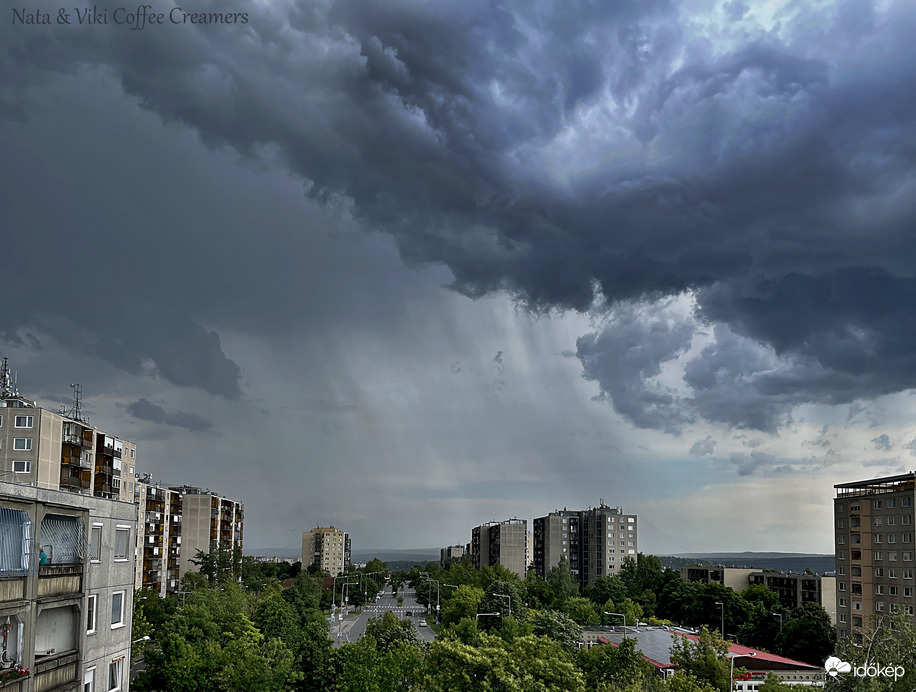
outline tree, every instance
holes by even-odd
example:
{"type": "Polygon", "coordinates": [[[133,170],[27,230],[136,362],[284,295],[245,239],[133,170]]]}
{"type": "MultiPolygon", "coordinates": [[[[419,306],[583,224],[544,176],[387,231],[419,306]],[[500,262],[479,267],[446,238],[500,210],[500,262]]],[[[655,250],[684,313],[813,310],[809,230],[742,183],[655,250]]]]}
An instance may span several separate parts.
{"type": "Polygon", "coordinates": [[[554,567],[550,569],[547,575],[546,580],[548,587],[547,591],[550,606],[555,609],[560,609],[565,602],[579,593],[579,587],[577,579],[571,572],[568,562],[565,557],[561,557],[560,562],[554,567]]]}
{"type": "Polygon", "coordinates": [[[903,677],[860,677],[847,674],[841,676],[844,689],[850,692],[895,692],[916,689],[916,626],[912,623],[911,618],[902,613],[894,616],[887,616],[869,623],[869,629],[860,643],[851,638],[841,640],[834,655],[855,667],[870,664],[880,664],[884,666],[900,666],[903,670],[903,677]]]}
{"type": "Polygon", "coordinates": [[[473,647],[453,639],[436,639],[428,649],[426,674],[422,688],[425,692],[482,692],[496,690],[507,692],[584,692],[584,682],[582,676],[559,645],[544,637],[529,635],[507,642],[497,637],[480,634],[480,646],[473,647]]]}
{"type": "Polygon", "coordinates": [[[573,620],[580,625],[584,626],[600,624],[601,620],[591,601],[583,597],[575,597],[567,600],[563,606],[562,610],[573,620]]]}
{"type": "Polygon", "coordinates": [[[520,580],[516,578],[514,581],[502,580],[493,581],[485,591],[485,594],[479,605],[479,612],[500,613],[500,617],[487,617],[486,628],[501,627],[503,618],[511,616],[521,620],[526,617],[527,611],[523,597],[523,591],[520,580]]]}
{"type": "Polygon", "coordinates": [[[539,612],[530,619],[533,634],[547,637],[556,642],[570,655],[574,655],[582,640],[582,627],[573,619],[563,612],[551,610],[545,610],[539,612]]]}
{"type": "Polygon", "coordinates": [[[375,640],[377,648],[381,651],[387,651],[400,644],[419,646],[420,642],[416,629],[410,621],[401,619],[387,610],[381,618],[370,618],[366,627],[365,636],[370,636],[375,640]]]}
{"type": "Polygon", "coordinates": [[[579,650],[577,657],[578,665],[585,675],[587,689],[594,689],[603,685],[613,688],[622,688],[632,681],[641,681],[651,679],[654,675],[653,668],[636,649],[636,639],[624,638],[618,646],[607,644],[579,650]]]}
{"type": "Polygon", "coordinates": [[[462,585],[457,588],[443,605],[441,613],[441,620],[443,624],[454,624],[465,618],[473,619],[479,611],[480,604],[485,594],[483,590],[478,587],[462,585]]]}
{"type": "Polygon", "coordinates": [[[708,683],[717,690],[727,689],[730,682],[731,664],[726,655],[729,649],[728,643],[714,636],[705,625],[696,640],[683,636],[674,635],[674,643],[671,649],[670,662],[677,664],[682,671],[708,683]]]}
{"type": "Polygon", "coordinates": [[[590,599],[597,606],[601,607],[609,600],[615,603],[621,602],[626,598],[628,594],[626,585],[620,577],[616,575],[612,576],[602,575],[586,588],[583,595],[590,599]]]}
{"type": "Polygon", "coordinates": [[[785,625],[781,634],[776,637],[777,649],[782,655],[814,665],[821,665],[835,649],[835,632],[828,614],[819,603],[809,602],[792,612],[792,617],[785,625]]]}
{"type": "Polygon", "coordinates": [[[760,686],[758,692],[797,692],[797,686],[781,682],[781,679],[773,673],[768,673],[764,682],[760,686]]]}

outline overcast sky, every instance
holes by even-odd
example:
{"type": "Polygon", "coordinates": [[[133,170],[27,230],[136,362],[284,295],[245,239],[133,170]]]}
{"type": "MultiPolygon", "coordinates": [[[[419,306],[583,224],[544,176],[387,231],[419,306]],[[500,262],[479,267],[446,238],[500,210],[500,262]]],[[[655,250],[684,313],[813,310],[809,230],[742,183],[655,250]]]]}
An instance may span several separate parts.
{"type": "Polygon", "coordinates": [[[916,167],[916,12],[911,3],[778,1],[484,2],[197,0],[180,6],[184,12],[247,12],[245,24],[171,24],[168,0],[150,0],[167,23],[138,30],[113,22],[118,3],[96,2],[109,23],[79,24],[73,5],[26,2],[29,18],[46,11],[52,25],[24,24],[9,6],[0,18],[0,219],[3,275],[0,354],[9,356],[23,393],[56,410],[80,381],[91,423],[138,444],[138,468],[165,483],[205,486],[246,503],[246,547],[296,547],[304,530],[332,523],[351,532],[354,549],[435,547],[467,542],[474,524],[607,503],[639,514],[642,552],[765,550],[832,553],[832,484],[911,470],[916,464],[916,167]]]}

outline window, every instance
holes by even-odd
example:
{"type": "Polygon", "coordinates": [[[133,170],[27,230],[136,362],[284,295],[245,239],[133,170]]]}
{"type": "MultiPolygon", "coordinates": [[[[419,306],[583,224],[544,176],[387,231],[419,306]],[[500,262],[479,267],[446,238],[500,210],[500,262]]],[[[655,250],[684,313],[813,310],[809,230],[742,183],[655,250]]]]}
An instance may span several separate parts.
{"type": "Polygon", "coordinates": [[[844,528],[845,524],[845,523],[844,519],[840,518],[841,519],[837,519],[837,525],[836,523],[837,528],[844,528]]]}
{"type": "Polygon", "coordinates": [[[853,626],[857,627],[861,627],[862,625],[862,619],[861,617],[857,617],[853,616],[852,621],[853,626]]]}
{"type": "Polygon", "coordinates": [[[846,599],[847,598],[839,598],[838,603],[839,607],[844,608],[847,606],[846,599]]]}
{"type": "Polygon", "coordinates": [[[896,525],[896,516],[891,516],[887,517],[887,524],[890,526],[896,525]]]}
{"type": "Polygon", "coordinates": [[[882,534],[874,534],[873,541],[876,545],[877,544],[881,543],[883,539],[882,534]]]}
{"type": "Polygon", "coordinates": [[[121,689],[121,681],[123,665],[123,658],[119,658],[111,661],[109,668],[109,684],[108,688],[109,692],[114,692],[121,689]]]}
{"type": "Polygon", "coordinates": [[[852,605],[852,609],[856,611],[861,611],[861,602],[859,601],[853,601],[852,605]]]}
{"type": "Polygon", "coordinates": [[[841,613],[838,617],[839,618],[839,622],[844,623],[848,622],[847,621],[847,616],[845,613],[841,613]]]}
{"type": "Polygon", "coordinates": [[[882,501],[880,500],[874,500],[872,504],[873,505],[873,509],[881,509],[882,507],[882,501]]]}
{"type": "Polygon", "coordinates": [[[130,532],[129,527],[124,527],[118,526],[115,531],[115,544],[113,557],[115,561],[128,560],[128,548],[130,532]]]}
{"type": "Polygon", "coordinates": [[[852,576],[861,577],[861,567],[855,566],[851,568],[851,574],[852,576]]]}
{"type": "Polygon", "coordinates": [[[911,533],[904,533],[902,539],[904,543],[910,543],[912,542],[913,534],[911,533]]]}
{"type": "Polygon", "coordinates": [[[838,590],[841,591],[846,591],[847,589],[847,584],[844,582],[839,582],[838,585],[838,590]]]}
{"type": "Polygon", "coordinates": [[[90,535],[89,558],[91,562],[99,562],[101,558],[102,525],[98,524],[93,524],[90,535]]]}
{"type": "Polygon", "coordinates": [[[875,594],[878,595],[883,595],[884,591],[884,586],[880,584],[876,584],[874,588],[875,590],[875,594]]]}
{"type": "Polygon", "coordinates": [[[30,473],[31,469],[30,464],[32,463],[28,460],[23,460],[19,461],[13,461],[13,473],[30,473]]]}
{"type": "Polygon", "coordinates": [[[841,550],[837,552],[837,559],[841,560],[845,560],[846,558],[845,550],[841,550]]]}
{"type": "MultiPolygon", "coordinates": [[[[884,569],[879,567],[874,569],[874,576],[877,577],[883,577],[884,569]]],[[[852,569],[856,569],[858,568],[854,568],[852,569]]]]}
{"type": "Polygon", "coordinates": [[[32,438],[14,438],[14,450],[19,451],[32,451],[32,438]]]}
{"type": "Polygon", "coordinates": [[[907,497],[903,497],[905,498],[901,498],[901,506],[904,507],[908,507],[910,506],[911,498],[907,497]]]}
{"type": "Polygon", "coordinates": [[[898,594],[898,587],[896,586],[889,586],[888,589],[888,595],[891,596],[897,596],[898,594]]]}
{"type": "Polygon", "coordinates": [[[913,570],[911,569],[904,569],[903,572],[903,578],[906,579],[912,579],[913,577],[913,570]]]}
{"type": "Polygon", "coordinates": [[[860,503],[858,502],[854,502],[850,503],[850,511],[860,511],[860,503]]]}
{"type": "MultiPolygon", "coordinates": [[[[888,577],[891,578],[897,578],[897,571],[895,568],[891,568],[889,569],[888,570],[888,577]]],[[[881,576],[879,575],[875,574],[877,575],[875,576],[881,576]]],[[[876,572],[878,571],[877,569],[876,572]]]]}
{"type": "Polygon", "coordinates": [[[841,535],[837,535],[836,542],[837,540],[837,544],[845,544],[845,539],[844,535],[840,534],[841,535]]]}
{"type": "Polygon", "coordinates": [[[850,537],[850,543],[855,545],[856,544],[860,544],[861,542],[861,535],[859,534],[851,534],[850,537]]]}
{"type": "Polygon", "coordinates": [[[896,543],[897,541],[897,535],[895,534],[888,534],[888,542],[891,543],[896,543]]]}
{"type": "Polygon", "coordinates": [[[894,498],[890,498],[888,499],[887,500],[887,508],[890,509],[895,507],[895,500],[894,498]]]}
{"type": "Polygon", "coordinates": [[[16,415],[15,418],[15,428],[33,428],[33,416],[29,415],[16,415]]]}
{"type": "Polygon", "coordinates": [[[904,551],[903,554],[903,560],[906,561],[912,561],[912,553],[909,551],[904,551]]]}
{"type": "Polygon", "coordinates": [[[883,518],[879,516],[880,517],[875,517],[873,521],[874,526],[882,526],[883,524],[883,518]]]}
{"type": "Polygon", "coordinates": [[[897,552],[895,551],[889,551],[888,556],[888,560],[891,561],[896,561],[897,559],[897,552]]]}
{"type": "Polygon", "coordinates": [[[903,515],[901,521],[902,525],[910,525],[912,517],[908,515],[903,515]]]}
{"type": "Polygon", "coordinates": [[[87,634],[91,634],[96,632],[96,627],[97,595],[91,595],[88,597],[87,612],[87,634]]]}
{"type": "Polygon", "coordinates": [[[854,595],[861,595],[862,593],[862,585],[859,583],[852,583],[851,586],[851,593],[854,595]]]}
{"type": "Polygon", "coordinates": [[[846,574],[846,567],[844,566],[839,566],[837,572],[838,575],[842,576],[846,574]]]}
{"type": "Polygon", "coordinates": [[[93,667],[86,670],[84,674],[83,688],[83,692],[94,692],[95,688],[94,684],[95,680],[95,672],[96,668],[93,667]]]}
{"type": "Polygon", "coordinates": [[[880,601],[875,603],[875,608],[876,612],[884,612],[885,608],[885,603],[880,601]]]}
{"type": "Polygon", "coordinates": [[[112,593],[111,622],[112,629],[124,626],[124,591],[120,591],[112,593]]]}
{"type": "Polygon", "coordinates": [[[913,595],[913,588],[911,587],[903,587],[903,593],[904,597],[912,597],[913,595]]]}

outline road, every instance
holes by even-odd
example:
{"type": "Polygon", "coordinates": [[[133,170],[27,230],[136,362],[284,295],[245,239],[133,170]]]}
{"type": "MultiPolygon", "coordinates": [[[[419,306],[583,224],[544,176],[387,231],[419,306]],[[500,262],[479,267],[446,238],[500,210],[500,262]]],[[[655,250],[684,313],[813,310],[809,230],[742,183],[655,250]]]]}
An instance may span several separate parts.
{"type": "Polygon", "coordinates": [[[382,617],[386,611],[394,612],[399,618],[411,621],[418,632],[421,639],[428,642],[436,638],[432,628],[420,626],[420,621],[425,619],[426,607],[416,603],[415,592],[402,589],[399,594],[403,599],[402,605],[398,604],[389,587],[378,602],[374,602],[364,607],[359,615],[346,615],[341,621],[336,613],[335,620],[331,625],[330,633],[335,642],[335,646],[341,646],[347,642],[357,642],[364,633],[370,617],[382,617]]]}

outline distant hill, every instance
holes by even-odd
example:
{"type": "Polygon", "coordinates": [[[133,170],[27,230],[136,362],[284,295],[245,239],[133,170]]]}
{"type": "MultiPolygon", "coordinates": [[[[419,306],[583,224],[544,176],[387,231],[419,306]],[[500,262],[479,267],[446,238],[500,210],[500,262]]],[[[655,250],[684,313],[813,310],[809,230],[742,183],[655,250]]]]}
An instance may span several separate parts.
{"type": "MultiPolygon", "coordinates": [[[[350,560],[355,563],[364,563],[376,558],[388,563],[425,564],[432,561],[439,562],[439,549],[428,548],[424,549],[381,549],[352,551],[350,560]]],[[[301,548],[296,549],[286,548],[246,548],[242,551],[247,555],[263,557],[277,557],[289,560],[299,559],[301,555],[301,548]]]]}
{"type": "Polygon", "coordinates": [[[802,573],[807,567],[818,574],[836,571],[834,555],[766,552],[743,552],[741,553],[706,553],[682,554],[671,556],[659,556],[663,566],[677,568],[698,563],[706,563],[728,567],[763,569],[802,573]]]}

